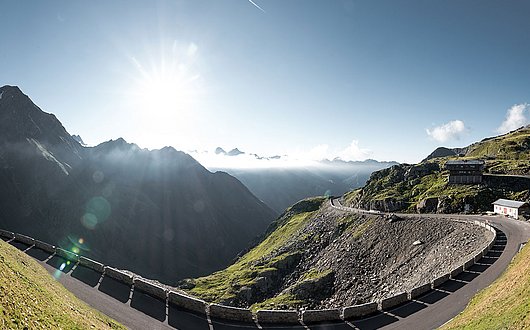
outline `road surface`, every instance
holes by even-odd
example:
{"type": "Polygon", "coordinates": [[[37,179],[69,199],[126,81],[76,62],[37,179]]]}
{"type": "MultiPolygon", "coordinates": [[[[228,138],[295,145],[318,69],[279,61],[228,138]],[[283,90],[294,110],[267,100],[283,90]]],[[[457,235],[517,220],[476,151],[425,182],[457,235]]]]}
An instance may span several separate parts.
{"type": "MultiPolygon", "coordinates": [[[[68,290],[91,306],[121,323],[131,329],[202,329],[206,330],[241,329],[343,329],[431,329],[439,327],[461,312],[476,293],[489,285],[501,275],[520,248],[521,244],[527,242],[530,237],[530,224],[502,217],[490,216],[446,215],[451,218],[457,218],[468,221],[478,220],[487,222],[498,229],[498,242],[490,253],[469,270],[415,300],[383,313],[379,313],[363,319],[346,322],[329,323],[313,325],[278,326],[270,326],[254,324],[239,324],[218,320],[214,320],[181,310],[157,299],[133,290],[127,286],[81,266],[59,270],[60,266],[63,262],[59,257],[50,255],[41,250],[15,242],[10,243],[33,257],[68,290]]],[[[342,207],[337,200],[330,200],[333,206],[345,212],[358,212],[359,210],[342,207]]],[[[443,215],[407,215],[411,216],[436,217],[443,217],[443,215]]]]}

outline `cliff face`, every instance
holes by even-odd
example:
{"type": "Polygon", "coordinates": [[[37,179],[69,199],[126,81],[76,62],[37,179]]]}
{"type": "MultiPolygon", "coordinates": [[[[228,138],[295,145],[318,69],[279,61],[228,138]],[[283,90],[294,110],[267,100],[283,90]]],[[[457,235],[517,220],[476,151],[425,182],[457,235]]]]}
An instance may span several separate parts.
{"type": "Polygon", "coordinates": [[[17,88],[7,86],[0,89],[0,211],[0,227],[32,236],[68,249],[80,249],[82,254],[120,268],[129,269],[143,276],[159,279],[167,283],[174,283],[181,277],[203,275],[224,267],[275,219],[276,214],[253,195],[234,177],[222,172],[211,173],[189,155],[169,147],[151,151],[143,149],[122,139],[106,142],[92,148],[83,147],[67,132],[55,116],[43,112],[17,88]]]}
{"type": "Polygon", "coordinates": [[[364,188],[350,192],[344,196],[344,204],[354,207],[392,212],[397,211],[450,213],[459,212],[480,212],[492,210],[491,203],[500,198],[508,198],[526,201],[530,199],[530,128],[528,126],[498,137],[487,139],[464,148],[453,149],[454,154],[461,154],[460,159],[472,159],[479,158],[485,161],[485,172],[483,184],[473,185],[456,185],[448,183],[448,172],[444,170],[445,161],[460,158],[453,155],[444,157],[448,152],[435,152],[424,161],[415,165],[401,164],[373,173],[364,188]]]}

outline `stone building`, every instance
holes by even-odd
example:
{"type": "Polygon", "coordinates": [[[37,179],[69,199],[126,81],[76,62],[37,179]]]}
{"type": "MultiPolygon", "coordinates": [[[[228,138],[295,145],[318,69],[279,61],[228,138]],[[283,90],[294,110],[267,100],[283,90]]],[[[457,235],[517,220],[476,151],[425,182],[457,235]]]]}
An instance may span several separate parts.
{"type": "Polygon", "coordinates": [[[484,161],[480,160],[452,160],[446,162],[445,167],[449,172],[449,183],[454,184],[477,184],[482,182],[483,176],[484,165],[484,161]]]}

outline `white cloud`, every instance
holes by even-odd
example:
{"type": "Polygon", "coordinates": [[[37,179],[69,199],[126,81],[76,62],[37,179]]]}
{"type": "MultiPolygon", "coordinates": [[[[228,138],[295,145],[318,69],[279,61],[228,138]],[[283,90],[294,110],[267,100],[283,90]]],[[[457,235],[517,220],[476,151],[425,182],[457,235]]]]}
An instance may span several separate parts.
{"type": "Polygon", "coordinates": [[[326,144],[320,144],[311,149],[307,154],[307,158],[311,160],[320,160],[325,159],[329,157],[329,146],[326,144]]]}
{"type": "Polygon", "coordinates": [[[359,141],[357,140],[353,140],[350,145],[346,148],[340,153],[339,152],[339,156],[342,160],[349,161],[365,160],[371,156],[372,154],[371,150],[366,148],[361,148],[359,145],[359,141]]]}
{"type": "Polygon", "coordinates": [[[435,127],[431,129],[426,129],[427,134],[436,141],[441,142],[445,142],[451,140],[458,140],[466,130],[464,122],[460,120],[454,120],[445,124],[435,127]]]}
{"type": "Polygon", "coordinates": [[[530,105],[525,103],[526,104],[517,104],[508,109],[505,120],[502,123],[496,130],[499,133],[503,134],[521,127],[524,126],[530,122],[527,117],[530,111],[530,105]]]}

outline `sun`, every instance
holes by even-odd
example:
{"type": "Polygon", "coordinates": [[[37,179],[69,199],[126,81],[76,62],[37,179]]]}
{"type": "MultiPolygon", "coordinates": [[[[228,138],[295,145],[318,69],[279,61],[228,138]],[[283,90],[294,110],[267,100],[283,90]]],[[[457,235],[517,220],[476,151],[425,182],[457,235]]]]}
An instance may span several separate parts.
{"type": "Polygon", "coordinates": [[[184,47],[175,42],[169,51],[153,56],[147,56],[141,60],[135,57],[130,58],[136,70],[133,81],[132,101],[136,110],[134,114],[140,124],[142,130],[154,137],[158,134],[178,129],[185,121],[192,111],[193,107],[202,91],[202,80],[197,67],[197,56],[198,48],[193,42],[184,47]]]}

